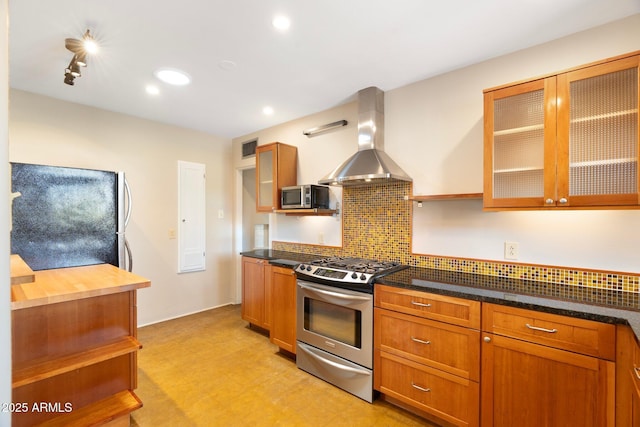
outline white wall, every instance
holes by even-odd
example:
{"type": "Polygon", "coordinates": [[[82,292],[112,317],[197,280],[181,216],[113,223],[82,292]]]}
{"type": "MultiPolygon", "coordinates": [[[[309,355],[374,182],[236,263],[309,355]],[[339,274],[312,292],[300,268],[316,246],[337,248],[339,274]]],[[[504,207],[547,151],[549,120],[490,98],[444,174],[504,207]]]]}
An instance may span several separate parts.
{"type": "Polygon", "coordinates": [[[386,92],[385,97],[385,119],[386,151],[414,178],[414,194],[469,193],[482,192],[483,118],[483,90],[489,88],[554,72],[640,49],[640,13],[625,19],[518,52],[500,57],[386,92]]]}
{"type": "Polygon", "coordinates": [[[232,216],[232,195],[230,191],[233,170],[230,166],[231,150],[230,141],[206,134],[19,91],[10,91],[9,149],[9,161],[111,170],[124,170],[132,189],[133,199],[133,211],[127,231],[127,238],[133,251],[133,271],[151,280],[152,287],[138,291],[138,322],[143,325],[230,303],[236,299],[234,287],[230,279],[233,273],[231,220],[232,216]],[[206,258],[206,271],[177,274],[177,239],[169,239],[169,229],[178,229],[177,180],[177,160],[204,163],[207,171],[206,190],[207,253],[206,258]],[[218,219],[218,210],[224,211],[224,219],[218,219]]]}
{"type": "MultiPolygon", "coordinates": [[[[277,141],[296,146],[298,151],[298,184],[315,184],[337,166],[357,151],[357,105],[354,101],[329,110],[297,119],[287,123],[233,139],[233,151],[234,167],[239,168],[247,167],[247,163],[255,165],[255,159],[241,159],[241,143],[258,137],[258,146],[277,141]],[[348,125],[310,138],[302,134],[303,130],[345,119],[348,125]]],[[[270,239],[275,240],[332,246],[342,246],[342,229],[341,216],[315,217],[301,217],[269,214],[270,239]]],[[[333,186],[330,190],[330,207],[335,208],[337,203],[342,201],[342,188],[333,186]]]]}
{"type": "MultiPolygon", "coordinates": [[[[5,238],[0,238],[0,271],[6,271],[0,277],[0,350],[0,399],[0,403],[11,403],[11,327],[10,294],[9,259],[9,212],[8,203],[0,203],[0,229],[5,238]]],[[[8,1],[0,0],[0,179],[3,183],[0,187],[0,199],[7,201],[9,196],[9,182],[10,178],[8,163],[8,87],[9,83],[8,72],[8,1]]],[[[11,412],[0,411],[0,426],[11,426],[11,412]]]]}
{"type": "MultiPolygon", "coordinates": [[[[640,14],[535,47],[500,57],[386,92],[385,97],[385,150],[414,180],[414,194],[429,194],[482,192],[483,118],[483,89],[558,71],[640,49],[640,14]]],[[[519,242],[521,262],[633,272],[639,272],[637,243],[640,239],[640,211],[503,212],[499,213],[483,212],[481,201],[427,202],[422,209],[414,208],[413,253],[498,260],[504,260],[503,244],[506,240],[519,242]]],[[[234,151],[239,142],[258,136],[260,144],[277,140],[299,147],[299,183],[315,182],[356,150],[356,105],[351,103],[321,113],[234,139],[234,151]],[[302,137],[301,130],[340,119],[349,119],[349,127],[312,139],[302,137]]],[[[315,226],[322,231],[327,244],[339,242],[340,224],[327,219],[295,219],[277,216],[272,232],[272,239],[305,243],[317,243],[317,232],[306,231],[315,226]]]]}
{"type": "MultiPolygon", "coordinates": [[[[391,91],[386,94],[386,120],[387,152],[399,162],[414,179],[414,194],[465,193],[482,192],[483,104],[482,89],[554,72],[640,49],[640,14],[616,22],[566,37],[562,39],[494,59],[391,91]],[[406,155],[409,144],[411,155],[406,155]]],[[[519,262],[633,272],[640,272],[637,244],[640,240],[640,211],[502,212],[481,212],[481,201],[461,202],[429,202],[414,210],[413,252],[417,253],[496,260],[504,260],[504,241],[519,242],[520,251],[519,262]]]]}

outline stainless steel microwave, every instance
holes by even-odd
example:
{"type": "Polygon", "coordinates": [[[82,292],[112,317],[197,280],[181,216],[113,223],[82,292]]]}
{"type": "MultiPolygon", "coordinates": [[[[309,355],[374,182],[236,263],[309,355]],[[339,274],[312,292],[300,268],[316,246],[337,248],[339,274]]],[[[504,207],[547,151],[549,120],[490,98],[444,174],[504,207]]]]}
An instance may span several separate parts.
{"type": "Polygon", "coordinates": [[[301,185],[285,187],[282,188],[281,197],[281,209],[329,209],[329,186],[310,185],[301,185]]]}

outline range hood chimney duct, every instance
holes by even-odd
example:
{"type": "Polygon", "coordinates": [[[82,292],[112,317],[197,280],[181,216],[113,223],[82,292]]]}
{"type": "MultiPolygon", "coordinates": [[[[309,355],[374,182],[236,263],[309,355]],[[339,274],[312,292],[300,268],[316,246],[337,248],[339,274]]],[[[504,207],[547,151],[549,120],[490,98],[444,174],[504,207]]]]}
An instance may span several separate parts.
{"type": "Polygon", "coordinates": [[[397,181],[413,181],[384,151],[384,92],[375,86],[358,91],[358,151],[329,174],[320,180],[318,184],[323,184],[349,186],[364,185],[397,181]]]}

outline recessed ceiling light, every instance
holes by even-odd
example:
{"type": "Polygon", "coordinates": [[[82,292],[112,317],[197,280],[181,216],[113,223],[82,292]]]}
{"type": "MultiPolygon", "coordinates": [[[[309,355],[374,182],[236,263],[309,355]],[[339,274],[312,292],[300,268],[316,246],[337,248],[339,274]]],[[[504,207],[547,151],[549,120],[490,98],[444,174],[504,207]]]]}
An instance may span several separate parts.
{"type": "Polygon", "coordinates": [[[147,94],[152,95],[158,95],[160,92],[158,87],[154,85],[147,85],[145,89],[147,94]]]}
{"type": "Polygon", "coordinates": [[[237,64],[234,62],[230,60],[220,60],[218,64],[219,68],[220,68],[227,71],[236,68],[237,64]]]}
{"type": "Polygon", "coordinates": [[[267,115],[271,115],[274,114],[274,109],[270,106],[265,106],[263,109],[263,114],[267,115]]]}
{"type": "Polygon", "coordinates": [[[180,70],[168,68],[162,68],[155,71],[154,74],[158,79],[168,84],[181,86],[189,84],[191,81],[191,77],[186,73],[180,70]]]}
{"type": "Polygon", "coordinates": [[[272,24],[275,28],[279,30],[284,31],[289,29],[291,23],[289,18],[283,15],[278,15],[273,18],[272,23],[272,24]]]}

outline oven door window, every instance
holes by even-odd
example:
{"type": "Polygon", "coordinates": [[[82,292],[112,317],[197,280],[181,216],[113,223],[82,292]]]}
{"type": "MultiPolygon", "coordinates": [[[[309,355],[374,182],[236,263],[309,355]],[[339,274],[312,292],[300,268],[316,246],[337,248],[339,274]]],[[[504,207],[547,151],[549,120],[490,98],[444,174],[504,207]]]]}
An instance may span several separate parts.
{"type": "Polygon", "coordinates": [[[304,300],[304,329],[325,337],[332,339],[356,348],[361,348],[362,315],[361,311],[305,297],[304,300]]]}

